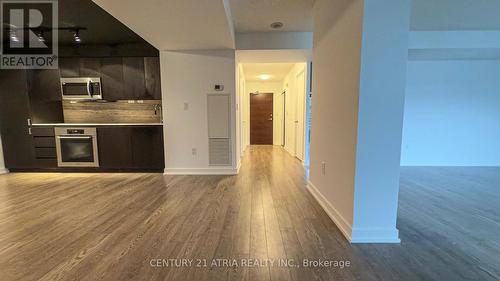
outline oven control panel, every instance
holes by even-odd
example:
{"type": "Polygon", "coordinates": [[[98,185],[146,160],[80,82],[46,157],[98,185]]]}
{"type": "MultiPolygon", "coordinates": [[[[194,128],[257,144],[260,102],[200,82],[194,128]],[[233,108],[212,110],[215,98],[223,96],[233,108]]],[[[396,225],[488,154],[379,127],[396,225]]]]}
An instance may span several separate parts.
{"type": "Polygon", "coordinates": [[[85,130],[83,129],[67,129],[67,134],[84,134],[85,130]]]}

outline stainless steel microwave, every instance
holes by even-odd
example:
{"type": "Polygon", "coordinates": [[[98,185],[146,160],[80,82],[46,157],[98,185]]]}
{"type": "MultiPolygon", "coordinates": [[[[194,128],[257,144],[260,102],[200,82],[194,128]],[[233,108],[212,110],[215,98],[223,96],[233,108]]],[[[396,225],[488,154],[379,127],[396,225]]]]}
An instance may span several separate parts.
{"type": "Polygon", "coordinates": [[[97,77],[78,77],[76,78],[60,78],[61,90],[63,100],[98,100],[102,99],[102,95],[101,78],[97,77]]]}

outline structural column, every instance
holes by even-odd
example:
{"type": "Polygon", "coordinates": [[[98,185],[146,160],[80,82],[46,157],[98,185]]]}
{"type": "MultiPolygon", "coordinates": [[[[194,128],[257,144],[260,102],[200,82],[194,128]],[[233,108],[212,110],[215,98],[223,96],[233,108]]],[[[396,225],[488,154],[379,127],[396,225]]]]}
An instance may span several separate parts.
{"type": "Polygon", "coordinates": [[[313,52],[314,70],[311,153],[310,190],[349,240],[353,243],[398,243],[399,239],[396,225],[398,202],[400,158],[403,118],[410,11],[410,0],[368,0],[344,1],[318,0],[315,5],[314,48],[313,52]]]}

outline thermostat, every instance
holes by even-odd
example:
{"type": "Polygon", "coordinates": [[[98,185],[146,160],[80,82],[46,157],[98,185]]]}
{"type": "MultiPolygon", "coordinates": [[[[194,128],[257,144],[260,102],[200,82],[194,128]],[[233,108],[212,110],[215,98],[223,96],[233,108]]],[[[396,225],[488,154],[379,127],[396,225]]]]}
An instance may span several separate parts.
{"type": "Polygon", "coordinates": [[[214,90],[217,91],[223,91],[224,89],[224,85],[217,84],[214,86],[214,90]]]}

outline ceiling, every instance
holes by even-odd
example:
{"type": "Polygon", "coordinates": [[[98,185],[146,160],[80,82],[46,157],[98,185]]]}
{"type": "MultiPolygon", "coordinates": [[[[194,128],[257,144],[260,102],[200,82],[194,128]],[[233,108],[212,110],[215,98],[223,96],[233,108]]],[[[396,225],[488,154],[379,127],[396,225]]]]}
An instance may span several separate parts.
{"type": "Polygon", "coordinates": [[[233,24],[231,20],[227,0],[109,0],[92,0],[155,47],[161,50],[221,49],[235,48],[233,24]]]}
{"type": "Polygon", "coordinates": [[[313,26],[312,13],[312,9],[314,0],[229,0],[232,15],[236,32],[258,32],[275,31],[269,25],[274,22],[281,22],[285,25],[278,31],[312,31],[313,26]]]}
{"type": "Polygon", "coordinates": [[[271,77],[265,82],[279,82],[283,81],[285,77],[291,70],[295,64],[293,63],[243,63],[242,66],[246,81],[264,81],[258,76],[263,75],[268,75],[271,77]]]}
{"type": "MultiPolygon", "coordinates": [[[[145,42],[143,39],[116,19],[90,0],[58,0],[59,16],[59,27],[70,27],[81,26],[88,29],[80,32],[80,36],[82,39],[82,43],[89,44],[106,44],[129,43],[134,43],[145,42]]],[[[74,44],[73,34],[68,31],[59,31],[59,42],[62,44],[74,44]]]]}
{"type": "Polygon", "coordinates": [[[500,1],[495,0],[412,0],[412,7],[411,30],[427,30],[432,31],[445,30],[500,30],[500,1]]]}
{"type": "Polygon", "coordinates": [[[312,60],[312,50],[308,49],[297,49],[293,50],[236,50],[236,58],[239,63],[289,63],[306,62],[312,60]]]}
{"type": "MultiPolygon", "coordinates": [[[[146,44],[147,42],[138,35],[108,13],[90,0],[57,0],[58,8],[58,28],[71,28],[80,27],[85,29],[78,31],[82,40],[81,45],[92,44],[102,44],[109,45],[131,43],[139,43],[146,44]]],[[[60,30],[58,32],[58,40],[60,45],[75,45],[73,30],[60,30]]],[[[43,35],[46,41],[51,41],[51,37],[48,30],[43,35]]],[[[44,22],[43,27],[48,28],[52,28],[52,23],[44,22]]]]}

